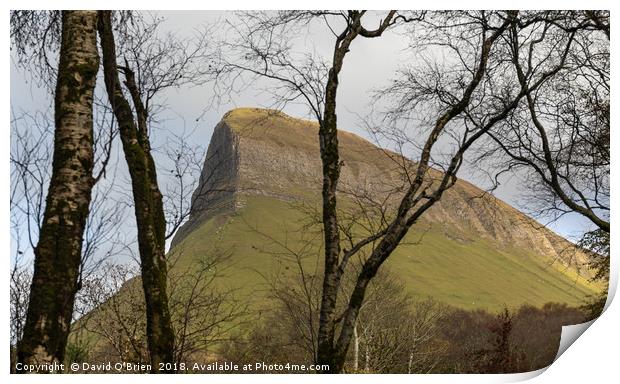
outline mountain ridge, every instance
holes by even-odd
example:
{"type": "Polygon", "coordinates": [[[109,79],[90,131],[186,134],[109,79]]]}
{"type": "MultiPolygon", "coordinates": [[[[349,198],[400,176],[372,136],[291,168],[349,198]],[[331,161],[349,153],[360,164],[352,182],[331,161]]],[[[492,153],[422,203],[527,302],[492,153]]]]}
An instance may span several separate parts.
{"type": "MultiPolygon", "coordinates": [[[[218,213],[235,211],[244,205],[244,195],[270,196],[285,201],[320,198],[321,170],[318,143],[318,124],[312,121],[294,118],[276,110],[252,108],[238,108],[227,112],[215,128],[205,161],[199,185],[192,198],[192,210],[189,220],[173,238],[173,246],[179,243],[195,228],[218,213]]],[[[425,214],[426,225],[450,226],[445,232],[447,236],[465,241],[473,234],[499,243],[526,247],[568,263],[561,256],[574,245],[508,204],[494,197],[465,180],[459,179],[438,204],[425,214]]],[[[362,193],[381,197],[407,186],[402,178],[403,162],[398,154],[379,148],[364,138],[346,131],[339,131],[339,142],[342,165],[340,188],[340,195],[362,193]]],[[[584,255],[579,253],[579,262],[583,261],[584,255]]],[[[406,167],[414,167],[415,163],[409,162],[406,167]]],[[[432,170],[438,178],[440,171],[432,170]]]]}
{"type": "MultiPolygon", "coordinates": [[[[269,288],[273,279],[294,282],[301,268],[312,275],[321,275],[322,235],[320,220],[322,177],[316,123],[291,117],[277,111],[252,108],[241,108],[227,112],[214,130],[199,184],[193,196],[191,216],[174,237],[170,253],[178,256],[177,266],[191,267],[205,258],[224,257],[217,286],[235,290],[241,300],[248,300],[259,313],[272,305],[269,288]]],[[[403,284],[409,294],[422,297],[431,296],[437,300],[460,308],[498,310],[506,305],[515,307],[525,304],[539,306],[552,302],[580,305],[586,297],[601,289],[577,268],[586,255],[576,251],[574,245],[509,205],[463,180],[459,181],[413,226],[382,268],[391,271],[403,284]]],[[[389,208],[397,203],[403,192],[402,158],[352,133],[339,131],[342,168],[338,194],[341,224],[350,219],[357,208],[385,197],[389,208]]],[[[431,179],[441,176],[438,170],[430,170],[431,179]]],[[[407,166],[415,168],[415,163],[407,160],[407,166]]],[[[364,248],[360,256],[370,251],[364,248]]]]}

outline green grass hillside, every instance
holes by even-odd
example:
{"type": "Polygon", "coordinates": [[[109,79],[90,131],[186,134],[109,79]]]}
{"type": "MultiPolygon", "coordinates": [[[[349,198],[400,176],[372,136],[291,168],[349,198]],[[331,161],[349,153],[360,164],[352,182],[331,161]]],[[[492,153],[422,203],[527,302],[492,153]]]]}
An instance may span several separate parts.
{"type": "MultiPolygon", "coordinates": [[[[448,237],[436,226],[421,225],[419,230],[413,229],[385,265],[403,280],[411,294],[431,297],[449,304],[466,309],[479,308],[494,310],[506,305],[515,306],[525,303],[539,306],[547,302],[560,302],[576,305],[580,304],[586,295],[594,293],[598,288],[576,273],[543,255],[532,253],[528,249],[500,248],[487,240],[465,241],[448,237]]],[[[205,222],[172,250],[179,255],[179,264],[187,266],[213,254],[214,245],[230,257],[219,266],[223,274],[217,283],[230,288],[238,289],[239,296],[257,305],[265,302],[269,279],[276,274],[292,275],[299,270],[291,257],[305,248],[303,263],[308,271],[316,270],[322,239],[303,226],[308,217],[293,204],[273,198],[245,195],[244,206],[233,213],[218,215],[205,222]]]]}
{"type": "MultiPolygon", "coordinates": [[[[191,275],[205,259],[222,258],[208,273],[213,292],[234,292],[234,300],[224,305],[241,303],[249,309],[242,320],[252,323],[272,307],[270,285],[275,280],[285,284],[298,279],[300,265],[307,273],[321,276],[322,244],[320,220],[320,195],[321,173],[316,124],[267,110],[243,108],[228,112],[215,129],[209,147],[199,186],[193,196],[191,215],[172,240],[169,258],[174,261],[170,273],[191,282],[191,275]]],[[[402,281],[409,294],[421,297],[432,296],[435,300],[463,309],[483,309],[495,311],[505,306],[514,308],[524,304],[539,306],[549,302],[565,303],[571,306],[581,305],[587,296],[603,289],[577,273],[577,265],[583,265],[586,254],[574,251],[573,245],[516,209],[461,179],[415,225],[383,266],[402,281]]],[[[343,131],[339,133],[342,165],[340,186],[380,201],[391,191],[403,186],[402,165],[414,168],[415,163],[379,148],[358,136],[343,131]]],[[[128,310],[134,300],[126,292],[138,292],[135,297],[141,297],[140,280],[132,278],[114,297],[125,300],[120,312],[128,310]]],[[[339,190],[339,208],[349,212],[355,205],[350,193],[339,190]]],[[[105,302],[82,320],[96,319],[112,304],[105,302]]],[[[92,343],[100,343],[101,337],[86,332],[92,343]]],[[[226,332],[244,332],[235,322],[226,332]]],[[[398,200],[388,200],[387,207],[394,207],[398,200]]],[[[429,171],[429,177],[440,175],[438,170],[429,171]]],[[[351,260],[350,269],[360,260],[351,260]]]]}

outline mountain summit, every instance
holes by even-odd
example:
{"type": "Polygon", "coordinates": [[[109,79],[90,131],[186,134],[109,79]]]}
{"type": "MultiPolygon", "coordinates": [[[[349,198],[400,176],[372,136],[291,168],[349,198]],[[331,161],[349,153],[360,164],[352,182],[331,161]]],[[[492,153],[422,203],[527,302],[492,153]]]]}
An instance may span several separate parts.
{"type": "MultiPolygon", "coordinates": [[[[578,302],[593,289],[584,279],[578,276],[573,264],[583,260],[583,255],[575,252],[572,244],[521,212],[464,180],[458,180],[454,186],[443,195],[441,202],[428,211],[389,260],[388,267],[397,271],[415,294],[428,294],[456,305],[467,307],[528,303],[541,304],[548,301],[578,302]]],[[[172,240],[173,251],[181,247],[190,255],[196,255],[209,250],[216,238],[228,245],[235,271],[229,274],[238,277],[253,270],[266,271],[273,262],[273,254],[257,251],[266,239],[283,238],[290,242],[300,242],[302,223],[307,212],[300,205],[320,207],[321,173],[317,123],[291,117],[279,111],[251,108],[240,108],[229,111],[216,126],[208,150],[199,185],[193,196],[191,215],[172,240]]],[[[408,170],[415,169],[415,164],[352,133],[339,131],[339,140],[342,169],[339,189],[341,206],[378,203],[395,204],[401,195],[408,170]]],[[[440,172],[432,169],[431,175],[439,176],[440,172]]]]}

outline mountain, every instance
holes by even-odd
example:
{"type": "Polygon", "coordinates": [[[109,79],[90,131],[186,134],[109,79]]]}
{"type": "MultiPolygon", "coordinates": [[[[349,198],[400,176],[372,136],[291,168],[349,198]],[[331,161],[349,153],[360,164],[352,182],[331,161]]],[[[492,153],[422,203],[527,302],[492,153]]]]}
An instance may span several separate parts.
{"type": "MultiPolygon", "coordinates": [[[[281,273],[292,275],[297,269],[291,258],[296,255],[303,259],[301,264],[310,269],[320,264],[320,226],[316,218],[320,211],[321,166],[316,122],[291,117],[275,110],[240,108],[227,112],[215,128],[208,150],[199,185],[192,198],[192,210],[189,218],[172,240],[171,252],[179,255],[179,263],[189,265],[216,252],[227,255],[220,283],[257,302],[262,302],[266,297],[265,287],[269,276],[281,273]]],[[[552,301],[576,305],[598,288],[579,275],[576,266],[584,261],[584,255],[575,251],[572,244],[513,207],[463,180],[458,180],[436,205],[415,225],[386,263],[386,267],[401,278],[411,294],[434,297],[449,304],[464,308],[485,308],[490,309],[527,303],[537,305],[552,301]]],[[[339,142],[342,165],[339,205],[347,212],[360,212],[360,208],[382,202],[388,207],[395,206],[406,180],[404,171],[413,169],[415,164],[352,133],[339,130],[339,142]]],[[[435,178],[441,175],[440,171],[431,170],[429,176],[435,178]]]]}

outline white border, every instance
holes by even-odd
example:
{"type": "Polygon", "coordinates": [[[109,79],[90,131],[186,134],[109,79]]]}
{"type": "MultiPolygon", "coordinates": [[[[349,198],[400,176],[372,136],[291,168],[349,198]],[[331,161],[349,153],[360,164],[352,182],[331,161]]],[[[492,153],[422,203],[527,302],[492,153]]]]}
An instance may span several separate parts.
{"type": "MultiPolygon", "coordinates": [[[[620,308],[618,304],[608,307],[616,290],[618,279],[618,255],[612,259],[610,293],[606,312],[597,320],[576,332],[576,328],[566,327],[563,331],[563,343],[568,345],[567,340],[587,329],[585,337],[579,337],[571,348],[566,349],[549,368],[529,373],[510,375],[413,375],[349,375],[329,376],[329,381],[365,383],[392,382],[441,383],[451,382],[468,383],[484,383],[513,382],[531,379],[536,383],[561,383],[606,382],[618,377],[618,328],[620,324],[620,308]]],[[[185,0],[167,1],[159,0],[144,2],[111,0],[105,1],[39,1],[3,2],[4,14],[1,23],[6,38],[2,42],[5,53],[9,51],[9,19],[8,10],[12,8],[31,9],[78,9],[86,7],[109,9],[159,9],[163,10],[182,9],[204,9],[215,10],[236,9],[345,8],[354,7],[364,9],[391,8],[404,9],[432,7],[432,9],[592,9],[611,9],[614,21],[618,2],[594,0],[584,1],[569,0],[559,1],[523,0],[518,2],[498,1],[461,1],[435,0],[431,2],[395,1],[375,1],[363,0],[338,2],[321,0],[295,2],[279,0],[256,2],[245,0],[230,0],[223,2],[189,1],[185,0]]],[[[1,162],[2,186],[0,198],[3,203],[1,211],[4,218],[0,232],[0,242],[5,248],[5,269],[1,276],[5,289],[0,309],[4,326],[4,347],[0,348],[2,359],[2,375],[9,375],[9,304],[8,294],[9,278],[8,274],[9,266],[9,161],[1,162]]],[[[128,382],[168,383],[172,378],[158,375],[119,375],[115,376],[105,375],[55,375],[28,377],[12,375],[8,379],[13,383],[49,382],[54,383],[79,382],[106,383],[110,381],[128,382]]],[[[176,375],[173,381],[209,383],[237,383],[243,381],[278,383],[312,383],[325,379],[319,375],[176,375]]],[[[8,122],[10,117],[9,61],[5,55],[2,65],[5,90],[2,94],[2,118],[5,123],[1,151],[6,157],[10,151],[8,122]]],[[[612,132],[612,164],[618,164],[619,134],[612,132]]],[[[616,64],[619,57],[612,46],[612,85],[616,83],[616,64]]],[[[618,233],[615,226],[612,232],[612,254],[617,247],[618,233]]],[[[618,191],[617,171],[612,169],[612,191],[618,191]]],[[[615,199],[611,203],[613,213],[620,209],[615,199]]],[[[612,27],[612,43],[619,37],[612,27]]],[[[616,109],[612,108],[612,122],[616,121],[616,109]]],[[[616,105],[615,91],[612,91],[612,105],[616,105]]]]}

